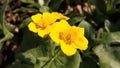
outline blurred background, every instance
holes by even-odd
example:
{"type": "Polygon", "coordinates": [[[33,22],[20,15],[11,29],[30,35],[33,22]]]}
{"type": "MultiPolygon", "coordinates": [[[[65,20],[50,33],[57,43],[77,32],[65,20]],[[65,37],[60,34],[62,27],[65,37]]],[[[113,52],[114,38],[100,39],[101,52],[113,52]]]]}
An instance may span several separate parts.
{"type": "MultiPolygon", "coordinates": [[[[33,43],[37,40],[42,38],[37,38],[39,37],[28,30],[27,26],[31,20],[31,16],[37,13],[50,12],[59,12],[71,18],[68,21],[70,25],[73,25],[86,28],[85,29],[85,35],[89,41],[89,48],[85,51],[80,51],[79,53],[81,56],[82,61],[77,64],[79,64],[79,68],[120,68],[120,0],[0,0],[0,68],[41,68],[33,65],[35,64],[33,63],[32,63],[25,59],[28,53],[27,51],[32,49],[33,48],[38,47],[36,46],[40,43],[33,43]],[[22,54],[25,53],[24,55],[22,54]]],[[[30,57],[31,61],[32,60],[34,59],[30,57]]],[[[39,40],[44,43],[44,39],[43,41],[39,40]]],[[[67,67],[62,67],[65,68],[69,68],[67,67]]],[[[70,67],[73,68],[75,67],[70,67]]]]}

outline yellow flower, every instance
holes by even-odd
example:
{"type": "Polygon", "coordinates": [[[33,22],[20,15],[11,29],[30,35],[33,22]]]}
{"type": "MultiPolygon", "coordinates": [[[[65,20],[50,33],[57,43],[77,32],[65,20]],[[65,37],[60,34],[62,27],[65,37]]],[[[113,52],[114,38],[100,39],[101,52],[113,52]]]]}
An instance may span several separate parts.
{"type": "Polygon", "coordinates": [[[53,28],[54,24],[57,20],[59,20],[63,19],[68,20],[69,18],[65,16],[60,13],[55,12],[49,13],[50,12],[45,12],[42,14],[39,13],[34,15],[30,18],[32,18],[32,23],[31,21],[28,25],[29,30],[33,32],[38,33],[39,36],[43,38],[50,33],[53,28]]]}
{"type": "Polygon", "coordinates": [[[54,29],[51,31],[50,36],[52,40],[56,42],[56,43],[60,45],[61,49],[65,55],[66,54],[68,56],[70,56],[76,53],[77,49],[84,50],[86,50],[88,47],[88,40],[85,38],[84,33],[84,28],[82,28],[74,26],[70,26],[67,21],[63,20],[61,20],[61,21],[56,23],[54,29]]]}

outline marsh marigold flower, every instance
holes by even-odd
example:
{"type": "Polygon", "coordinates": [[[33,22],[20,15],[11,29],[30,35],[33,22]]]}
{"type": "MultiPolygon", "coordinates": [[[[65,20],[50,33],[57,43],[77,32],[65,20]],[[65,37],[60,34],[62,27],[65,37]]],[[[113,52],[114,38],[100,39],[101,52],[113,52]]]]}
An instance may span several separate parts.
{"type": "Polygon", "coordinates": [[[60,13],[56,12],[48,13],[50,12],[45,12],[42,14],[39,13],[34,15],[30,18],[32,18],[32,23],[31,21],[28,25],[29,30],[33,32],[38,33],[39,36],[43,38],[50,33],[50,32],[53,28],[54,25],[53,24],[58,20],[63,20],[61,19],[68,20],[69,18],[65,16],[60,13]]]}
{"type": "Polygon", "coordinates": [[[63,20],[61,20],[61,21],[56,23],[54,28],[50,34],[51,39],[56,42],[56,43],[60,45],[61,49],[65,55],[66,54],[68,56],[70,56],[76,53],[77,49],[84,50],[86,50],[88,47],[88,40],[85,38],[84,33],[84,28],[82,28],[74,26],[70,26],[67,21],[63,20]]]}

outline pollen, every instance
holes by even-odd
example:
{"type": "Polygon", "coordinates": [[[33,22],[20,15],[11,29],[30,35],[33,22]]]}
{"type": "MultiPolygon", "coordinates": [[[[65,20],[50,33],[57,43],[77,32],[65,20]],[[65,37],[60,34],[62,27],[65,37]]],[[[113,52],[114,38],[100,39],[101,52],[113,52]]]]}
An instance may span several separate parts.
{"type": "Polygon", "coordinates": [[[59,38],[65,42],[67,44],[71,44],[71,39],[72,41],[71,36],[69,33],[65,33],[61,32],[59,34],[59,38]]]}

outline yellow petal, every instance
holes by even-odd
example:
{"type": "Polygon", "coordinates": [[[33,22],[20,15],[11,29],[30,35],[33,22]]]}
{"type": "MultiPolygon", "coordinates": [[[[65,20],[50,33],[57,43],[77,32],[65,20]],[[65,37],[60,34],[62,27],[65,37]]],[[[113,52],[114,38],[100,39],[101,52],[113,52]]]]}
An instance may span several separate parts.
{"type": "Polygon", "coordinates": [[[35,23],[31,22],[28,24],[28,29],[33,32],[37,33],[37,29],[35,23]]]}
{"type": "Polygon", "coordinates": [[[62,52],[68,56],[71,56],[75,54],[77,50],[77,49],[74,48],[72,43],[72,45],[65,44],[62,40],[60,43],[61,50],[64,51],[62,52]]]}
{"type": "Polygon", "coordinates": [[[57,43],[58,45],[60,41],[59,36],[59,31],[56,31],[54,28],[49,35],[53,41],[57,43]]]}
{"type": "Polygon", "coordinates": [[[49,12],[44,12],[43,15],[44,20],[45,19],[49,19],[51,15],[50,14],[49,12]]]}
{"type": "Polygon", "coordinates": [[[53,28],[52,32],[62,32],[67,29],[71,27],[68,23],[67,21],[63,20],[59,21],[61,22],[56,22],[54,25],[54,30],[53,28]]]}
{"type": "Polygon", "coordinates": [[[39,13],[37,14],[36,14],[31,17],[33,21],[33,22],[38,23],[42,20],[41,19],[42,15],[39,13]]]}
{"type": "Polygon", "coordinates": [[[38,29],[38,35],[43,38],[48,35],[50,31],[46,29],[42,30],[44,29],[38,29]]]}
{"type": "Polygon", "coordinates": [[[44,11],[43,16],[47,16],[51,14],[49,12],[45,12],[44,11]]]}
{"type": "Polygon", "coordinates": [[[59,32],[57,31],[53,31],[48,35],[50,36],[52,40],[58,44],[59,44],[60,41],[59,36],[59,32]]]}
{"type": "Polygon", "coordinates": [[[78,37],[84,36],[84,28],[76,27],[77,26],[72,26],[72,29],[80,36],[78,37]]]}
{"type": "Polygon", "coordinates": [[[50,35],[51,39],[54,41],[55,41],[58,45],[60,41],[59,37],[59,33],[64,31],[65,30],[71,26],[66,22],[68,21],[62,20],[60,22],[56,22],[54,25],[54,27],[51,32],[50,35]]]}
{"type": "Polygon", "coordinates": [[[43,15],[43,17],[42,18],[44,23],[47,27],[47,25],[51,25],[51,24],[55,23],[56,19],[56,16],[50,15],[52,14],[48,12],[44,12],[43,15]]]}
{"type": "Polygon", "coordinates": [[[58,19],[61,20],[68,20],[70,18],[66,16],[65,16],[61,13],[56,12],[52,12],[51,15],[54,16],[58,19]],[[56,16],[57,16],[58,17],[56,17],[56,16]]]}
{"type": "Polygon", "coordinates": [[[74,47],[81,50],[86,50],[88,47],[88,40],[84,37],[82,37],[80,38],[74,42],[75,44],[75,46],[74,47]]]}

